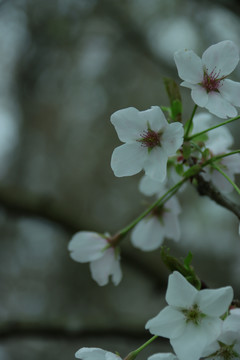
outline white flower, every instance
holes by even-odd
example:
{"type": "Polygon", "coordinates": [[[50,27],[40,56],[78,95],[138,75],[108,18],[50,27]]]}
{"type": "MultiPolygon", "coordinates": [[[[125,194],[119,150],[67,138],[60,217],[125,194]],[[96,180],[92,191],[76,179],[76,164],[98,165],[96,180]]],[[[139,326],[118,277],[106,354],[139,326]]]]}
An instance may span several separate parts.
{"type": "Polygon", "coordinates": [[[231,287],[228,287],[212,290],[207,289],[198,291],[179,273],[175,271],[169,278],[168,286],[166,296],[166,300],[169,305],[162,310],[157,316],[147,322],[146,327],[152,334],[169,338],[177,357],[181,360],[198,360],[206,346],[215,340],[220,335],[222,321],[219,317],[227,311],[233,297],[233,291],[231,287]]]}
{"type": "Polygon", "coordinates": [[[166,120],[162,111],[159,107],[155,106],[150,109],[145,111],[139,111],[132,107],[115,112],[111,117],[111,121],[115,128],[121,141],[125,143],[114,150],[112,155],[111,166],[115,175],[119,177],[126,176],[130,176],[139,173],[142,169],[151,178],[161,182],[165,180],[168,157],[175,154],[183,142],[183,126],[179,123],[173,123],[169,124],[166,120]]]}
{"type": "Polygon", "coordinates": [[[175,355],[171,353],[157,353],[153,355],[149,357],[148,356],[148,360],[178,360],[176,356],[177,355],[175,355]]]}
{"type": "Polygon", "coordinates": [[[122,276],[120,265],[120,257],[116,250],[112,247],[105,249],[109,244],[107,237],[94,232],[80,231],[74,235],[69,243],[68,248],[69,249],[71,258],[76,261],[81,263],[90,262],[90,269],[92,277],[101,287],[107,284],[109,280],[109,277],[111,274],[114,285],[118,285],[121,280],[122,276]]]}
{"type": "Polygon", "coordinates": [[[111,352],[103,350],[104,349],[98,348],[89,348],[85,347],[80,349],[75,353],[75,357],[82,360],[122,360],[121,357],[111,352]]]}
{"type": "MultiPolygon", "coordinates": [[[[233,145],[234,139],[229,129],[225,126],[222,126],[210,131],[206,134],[207,138],[205,142],[205,146],[215,155],[222,154],[224,153],[233,145]]],[[[217,124],[218,123],[214,119],[210,114],[205,112],[201,112],[194,116],[193,123],[193,129],[192,134],[195,134],[205,130],[217,124]]]]}
{"type": "Polygon", "coordinates": [[[202,356],[205,357],[207,356],[210,359],[228,360],[231,359],[240,359],[240,315],[238,311],[236,313],[233,309],[228,317],[224,320],[221,333],[217,340],[212,343],[203,351],[202,356]]]}
{"type": "Polygon", "coordinates": [[[144,251],[151,251],[157,249],[163,242],[165,238],[170,238],[178,242],[180,238],[180,228],[179,223],[178,216],[181,211],[179,203],[176,197],[172,197],[162,206],[153,210],[151,214],[142,219],[135,227],[132,232],[131,237],[131,241],[134,246],[144,251]]]}
{"type": "Polygon", "coordinates": [[[232,41],[226,40],[211,46],[203,53],[202,60],[191,50],[181,50],[176,52],[174,56],[175,61],[178,71],[179,77],[184,80],[180,85],[190,88],[193,101],[200,107],[204,107],[217,116],[221,118],[233,117],[237,115],[237,112],[235,106],[240,106],[240,83],[225,78],[235,69],[239,61],[239,52],[237,47],[232,41]]]}

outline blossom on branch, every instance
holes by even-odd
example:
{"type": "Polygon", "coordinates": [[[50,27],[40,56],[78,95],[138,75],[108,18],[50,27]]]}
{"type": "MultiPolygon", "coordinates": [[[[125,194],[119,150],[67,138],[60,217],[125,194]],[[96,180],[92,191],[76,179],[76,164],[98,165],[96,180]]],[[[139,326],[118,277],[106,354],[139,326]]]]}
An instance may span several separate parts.
{"type": "Polygon", "coordinates": [[[71,258],[76,261],[82,263],[90,262],[90,269],[92,277],[101,287],[107,284],[109,280],[110,275],[114,284],[114,285],[118,285],[121,280],[122,276],[120,265],[120,258],[118,248],[109,247],[108,237],[94,232],[80,231],[74,235],[69,243],[68,248],[69,249],[71,258]]]}
{"type": "Polygon", "coordinates": [[[205,289],[199,291],[188,282],[180,273],[175,271],[169,277],[168,286],[166,296],[166,300],[169,305],[162,310],[157,316],[147,322],[146,327],[152,334],[169,338],[175,352],[179,360],[199,360],[205,348],[218,338],[221,332],[222,321],[220,318],[228,309],[233,297],[233,291],[230,286],[213,290],[205,289]]]}
{"type": "Polygon", "coordinates": [[[213,114],[221,118],[234,117],[238,114],[237,113],[235,106],[240,106],[240,83],[225,78],[235,69],[239,61],[239,51],[237,47],[232,41],[226,40],[211,46],[203,53],[202,59],[195,54],[192,50],[179,50],[174,55],[175,62],[178,70],[179,77],[184,81],[180,84],[183,86],[191,89],[191,95],[193,100],[198,106],[203,107],[213,114]]]}
{"type": "Polygon", "coordinates": [[[85,347],[80,349],[75,353],[75,357],[82,360],[122,360],[121,357],[116,354],[112,353],[113,352],[106,351],[100,348],[89,348],[85,347]]]}
{"type": "Polygon", "coordinates": [[[212,343],[206,348],[202,355],[202,356],[212,360],[219,359],[219,360],[240,359],[240,318],[239,309],[236,310],[232,310],[229,316],[224,320],[221,333],[219,337],[212,343]]]}
{"type": "Polygon", "coordinates": [[[156,249],[161,246],[165,238],[169,238],[179,242],[180,236],[180,228],[178,216],[181,211],[180,205],[176,197],[172,197],[162,206],[156,208],[147,216],[140,221],[135,227],[132,232],[131,237],[131,241],[134,246],[144,251],[151,251],[156,249]]]}
{"type": "Polygon", "coordinates": [[[111,115],[111,121],[114,126],[120,140],[125,143],[114,150],[111,159],[111,166],[115,175],[119,177],[126,176],[130,176],[139,173],[142,169],[151,179],[163,182],[166,177],[168,157],[175,154],[183,142],[183,127],[181,123],[177,122],[169,124],[166,119],[160,107],[154,106],[145,111],[139,111],[132,107],[120,110],[111,115]]]}

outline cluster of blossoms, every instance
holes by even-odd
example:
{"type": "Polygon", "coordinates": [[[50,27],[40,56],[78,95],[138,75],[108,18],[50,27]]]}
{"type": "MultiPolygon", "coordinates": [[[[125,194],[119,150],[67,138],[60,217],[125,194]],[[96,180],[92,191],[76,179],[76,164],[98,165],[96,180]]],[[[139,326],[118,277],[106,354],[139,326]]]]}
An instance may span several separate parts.
{"type": "MultiPolygon", "coordinates": [[[[228,193],[235,189],[240,195],[240,190],[234,182],[234,175],[240,173],[240,155],[238,150],[232,150],[233,138],[229,130],[221,125],[238,119],[236,106],[240,106],[240,84],[226,78],[234,70],[239,61],[239,51],[232,41],[224,41],[209,47],[203,54],[202,59],[190,50],[181,50],[176,52],[174,57],[179,75],[183,81],[181,85],[190,89],[195,106],[192,116],[184,126],[181,121],[181,103],[178,95],[170,96],[171,108],[162,108],[154,106],[145,111],[140,111],[132,107],[116,111],[110,118],[122,144],[113,151],[111,162],[112,170],[117,177],[131,176],[143,171],[144,174],[139,184],[139,191],[146,196],[153,196],[158,199],[141,215],[128,226],[114,235],[85,231],[81,231],[75,234],[69,244],[70,257],[80,263],[89,262],[92,277],[101,286],[107,285],[110,276],[114,285],[118,285],[122,278],[120,263],[120,243],[127,233],[131,232],[132,245],[144,251],[151,251],[160,247],[166,237],[178,242],[181,237],[179,218],[181,207],[175,194],[185,182],[196,183],[200,176],[208,185],[210,181],[221,193],[228,193]],[[209,111],[195,114],[198,105],[209,111]],[[235,117],[220,124],[213,115],[223,119],[235,117]]],[[[230,309],[234,291],[229,286],[215,290],[195,288],[181,273],[170,269],[174,272],[169,277],[166,299],[168,305],[155,317],[147,322],[146,327],[155,337],[161,336],[169,339],[174,353],[154,354],[147,360],[197,360],[201,359],[226,360],[240,359],[240,309],[230,309]]],[[[83,360],[122,360],[119,355],[97,348],[82,348],[76,352],[76,357],[83,360]]],[[[138,350],[128,355],[124,360],[133,360],[137,354],[138,350]]]]}
{"type": "MultiPolygon", "coordinates": [[[[146,323],[146,327],[152,334],[170,339],[170,342],[175,353],[160,353],[150,356],[147,360],[197,360],[205,358],[215,360],[236,360],[240,358],[240,309],[234,309],[229,311],[229,307],[233,298],[233,289],[229,286],[217,289],[210,289],[198,290],[187,281],[179,272],[175,271],[169,277],[168,286],[166,294],[166,300],[168,304],[158,315],[146,323]]],[[[76,352],[75,356],[82,360],[122,360],[119,355],[97,348],[82,348],[76,352]]],[[[131,352],[129,359],[135,359],[131,352]]]]}

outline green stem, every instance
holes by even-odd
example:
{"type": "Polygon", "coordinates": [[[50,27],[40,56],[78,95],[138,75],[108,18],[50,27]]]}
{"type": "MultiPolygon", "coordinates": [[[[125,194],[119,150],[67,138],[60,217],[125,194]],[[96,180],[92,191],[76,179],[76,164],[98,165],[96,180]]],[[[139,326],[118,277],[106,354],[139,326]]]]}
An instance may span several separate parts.
{"type": "Polygon", "coordinates": [[[208,132],[219,127],[227,124],[239,119],[240,117],[240,116],[237,116],[237,117],[227,120],[219,124],[209,128],[205,130],[198,133],[194,134],[189,137],[187,137],[187,132],[185,136],[185,141],[188,141],[193,139],[194,138],[206,133],[207,132],[208,132]]]}
{"type": "Polygon", "coordinates": [[[208,164],[216,161],[225,157],[239,153],[240,153],[240,150],[235,150],[233,151],[228,153],[215,156],[208,160],[207,160],[206,164],[208,164]]]}
{"type": "Polygon", "coordinates": [[[138,217],[128,225],[124,228],[118,232],[118,236],[121,238],[127,234],[131,229],[135,227],[135,225],[147,215],[156,207],[163,204],[164,203],[171,197],[172,197],[181,186],[187,179],[188,178],[184,178],[176,184],[171,188],[161,197],[148,208],[138,217]]]}
{"type": "Polygon", "coordinates": [[[215,164],[212,164],[212,167],[215,169],[225,177],[231,184],[238,193],[240,196],[240,189],[238,187],[225,172],[219,167],[215,164]]]}
{"type": "Polygon", "coordinates": [[[188,136],[188,135],[190,131],[194,116],[196,112],[198,105],[195,105],[190,119],[188,125],[185,135],[185,140],[187,140],[188,136]]]}
{"type": "Polygon", "coordinates": [[[139,352],[140,352],[144,349],[157,338],[159,337],[156,335],[155,335],[146,342],[141,346],[137,349],[129,353],[124,359],[125,360],[131,360],[135,359],[139,352]]]}

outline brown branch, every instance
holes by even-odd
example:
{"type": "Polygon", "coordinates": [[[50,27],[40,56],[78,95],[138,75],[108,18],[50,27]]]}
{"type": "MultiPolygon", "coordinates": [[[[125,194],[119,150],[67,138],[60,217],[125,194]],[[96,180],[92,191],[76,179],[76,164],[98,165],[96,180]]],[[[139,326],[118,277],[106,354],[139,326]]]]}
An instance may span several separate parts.
{"type": "Polygon", "coordinates": [[[240,221],[240,205],[238,205],[234,203],[221,193],[211,182],[205,181],[201,175],[198,175],[194,177],[197,181],[197,185],[196,187],[199,194],[199,195],[203,196],[207,196],[217,203],[218,204],[230,211],[237,216],[240,221]]]}
{"type": "Polygon", "coordinates": [[[109,327],[98,329],[91,328],[87,329],[83,329],[82,326],[72,328],[65,325],[59,325],[53,322],[48,323],[38,322],[14,321],[9,321],[1,323],[0,328],[0,339],[19,338],[24,338],[37,337],[49,339],[74,339],[94,337],[109,337],[117,337],[130,338],[145,341],[149,339],[149,332],[142,330],[140,331],[136,329],[123,329],[115,327],[109,327]]]}

